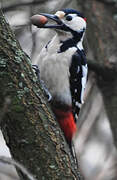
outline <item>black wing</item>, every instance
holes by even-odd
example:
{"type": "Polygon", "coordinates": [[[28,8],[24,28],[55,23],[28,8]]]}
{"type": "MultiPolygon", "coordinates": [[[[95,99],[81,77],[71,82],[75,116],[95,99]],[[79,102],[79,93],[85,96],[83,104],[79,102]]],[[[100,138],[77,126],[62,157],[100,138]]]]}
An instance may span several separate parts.
{"type": "Polygon", "coordinates": [[[72,55],[72,60],[71,65],[69,70],[70,72],[70,87],[72,98],[73,113],[75,118],[76,121],[77,119],[81,105],[83,102],[83,96],[86,82],[87,76],[87,63],[85,54],[83,50],[79,50],[79,48],[73,56],[72,55]]]}

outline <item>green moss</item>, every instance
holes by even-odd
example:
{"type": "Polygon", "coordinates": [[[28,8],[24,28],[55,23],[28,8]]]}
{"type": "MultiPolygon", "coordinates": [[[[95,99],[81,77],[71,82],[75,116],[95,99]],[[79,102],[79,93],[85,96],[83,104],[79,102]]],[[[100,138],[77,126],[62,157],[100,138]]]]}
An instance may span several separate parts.
{"type": "Polygon", "coordinates": [[[25,93],[25,91],[23,90],[18,90],[17,93],[17,97],[21,100],[25,93]]]}
{"type": "Polygon", "coordinates": [[[9,82],[8,85],[9,88],[13,88],[14,85],[13,82],[9,82]]]}
{"type": "Polygon", "coordinates": [[[40,108],[39,115],[43,123],[45,129],[48,129],[48,120],[46,116],[44,114],[42,110],[42,113],[40,108]]]}
{"type": "Polygon", "coordinates": [[[19,105],[13,105],[11,109],[12,110],[18,113],[24,112],[25,108],[23,106],[19,105]]]}
{"type": "Polygon", "coordinates": [[[37,83],[35,82],[37,82],[37,78],[34,77],[32,78],[33,82],[37,83]]]}
{"type": "Polygon", "coordinates": [[[20,64],[22,61],[22,59],[20,57],[16,56],[15,56],[14,60],[15,62],[20,64]]]}
{"type": "Polygon", "coordinates": [[[3,76],[7,76],[9,74],[5,71],[1,71],[1,68],[0,71],[0,75],[3,79],[3,76]]]}
{"type": "Polygon", "coordinates": [[[21,82],[19,82],[19,87],[22,88],[23,87],[23,83],[21,82]]]}
{"type": "Polygon", "coordinates": [[[24,88],[24,93],[28,93],[30,91],[29,88],[25,87],[24,88]]]}
{"type": "Polygon", "coordinates": [[[37,96],[39,92],[39,89],[36,88],[38,87],[33,87],[33,91],[34,91],[37,96]]]}
{"type": "Polygon", "coordinates": [[[30,59],[28,55],[24,52],[24,54],[26,58],[26,62],[30,65],[32,66],[31,60],[30,59]]]}
{"type": "Polygon", "coordinates": [[[1,57],[0,60],[0,67],[6,67],[7,63],[7,59],[3,57],[1,57]]]}
{"type": "Polygon", "coordinates": [[[48,166],[52,169],[56,169],[56,167],[57,166],[53,165],[48,166]]]}
{"type": "Polygon", "coordinates": [[[24,78],[26,76],[22,73],[21,72],[21,77],[24,78]]]}
{"type": "MultiPolygon", "coordinates": [[[[17,97],[21,100],[23,96],[27,93],[29,93],[30,89],[26,87],[25,87],[22,89],[17,91],[17,97]]],[[[21,89],[23,85],[24,84],[20,82],[19,85],[19,86],[21,89]]]]}
{"type": "Polygon", "coordinates": [[[21,102],[17,96],[13,96],[15,97],[12,99],[12,105],[17,105],[21,104],[21,102]]]}

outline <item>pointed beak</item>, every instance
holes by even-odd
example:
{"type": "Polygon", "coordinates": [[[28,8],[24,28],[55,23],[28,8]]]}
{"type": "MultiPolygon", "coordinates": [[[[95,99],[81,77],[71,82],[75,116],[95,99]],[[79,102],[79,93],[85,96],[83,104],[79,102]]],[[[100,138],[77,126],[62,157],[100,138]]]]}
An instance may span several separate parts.
{"type": "Polygon", "coordinates": [[[56,24],[48,24],[48,23],[43,26],[42,28],[49,28],[62,29],[63,25],[64,25],[62,21],[60,20],[58,16],[50,14],[44,13],[40,13],[40,15],[42,15],[48,18],[49,19],[53,20],[56,24]]]}

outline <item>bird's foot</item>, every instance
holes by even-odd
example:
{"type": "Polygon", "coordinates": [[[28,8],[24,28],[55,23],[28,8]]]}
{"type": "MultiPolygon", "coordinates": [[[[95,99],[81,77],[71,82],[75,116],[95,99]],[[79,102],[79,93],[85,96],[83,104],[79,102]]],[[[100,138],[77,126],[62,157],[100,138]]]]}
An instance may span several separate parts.
{"type": "Polygon", "coordinates": [[[40,82],[42,89],[43,89],[46,96],[48,100],[49,103],[52,99],[52,95],[50,93],[43,80],[40,79],[40,71],[38,66],[36,65],[32,65],[33,70],[34,70],[37,77],[40,82]]]}

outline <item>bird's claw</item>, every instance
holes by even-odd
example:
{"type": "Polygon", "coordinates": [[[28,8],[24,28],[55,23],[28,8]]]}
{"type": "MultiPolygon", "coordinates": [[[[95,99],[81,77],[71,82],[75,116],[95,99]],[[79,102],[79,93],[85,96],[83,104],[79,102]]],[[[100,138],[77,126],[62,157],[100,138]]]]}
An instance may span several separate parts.
{"type": "Polygon", "coordinates": [[[40,81],[42,88],[43,89],[48,100],[48,102],[50,102],[52,98],[52,96],[46,86],[43,80],[40,79],[40,71],[37,65],[32,65],[32,67],[35,72],[36,76],[37,76],[39,81],[40,81]]]}

